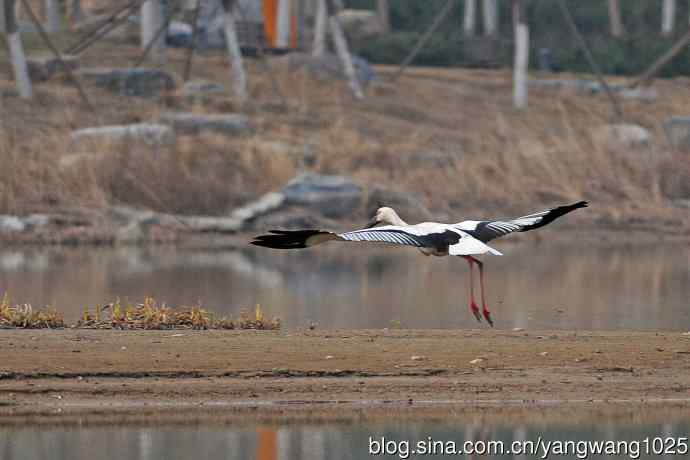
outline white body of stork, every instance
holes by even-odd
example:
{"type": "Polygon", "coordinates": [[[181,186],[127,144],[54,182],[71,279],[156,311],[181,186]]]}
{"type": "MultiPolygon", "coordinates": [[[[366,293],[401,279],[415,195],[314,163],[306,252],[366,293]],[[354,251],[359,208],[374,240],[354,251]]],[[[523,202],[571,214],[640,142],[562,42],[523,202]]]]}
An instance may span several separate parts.
{"type": "Polygon", "coordinates": [[[332,241],[371,242],[416,247],[425,255],[446,256],[461,256],[468,261],[470,269],[470,285],[469,306],[478,321],[482,320],[474,298],[473,283],[473,265],[477,264],[479,268],[482,299],[482,313],[487,322],[494,325],[485,300],[483,272],[483,263],[473,256],[482,254],[503,255],[498,251],[486,244],[491,240],[515,232],[522,232],[539,228],[576,209],[586,207],[588,202],[579,202],[516,218],[480,221],[468,220],[453,224],[430,222],[411,225],[402,220],[392,208],[387,207],[379,208],[375,216],[368,227],[359,230],[337,233],[313,229],[301,230],[271,230],[269,234],[257,236],[251,243],[260,246],[277,249],[301,249],[332,241]]]}

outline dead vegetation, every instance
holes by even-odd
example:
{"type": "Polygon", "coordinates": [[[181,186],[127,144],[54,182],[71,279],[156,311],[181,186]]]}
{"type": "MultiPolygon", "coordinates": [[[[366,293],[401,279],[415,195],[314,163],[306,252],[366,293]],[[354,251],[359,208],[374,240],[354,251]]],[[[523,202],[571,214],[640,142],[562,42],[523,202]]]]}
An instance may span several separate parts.
{"type": "MultiPolygon", "coordinates": [[[[222,317],[216,318],[213,313],[199,306],[173,308],[148,297],[138,304],[122,303],[119,299],[104,306],[97,305],[93,309],[86,307],[77,323],[69,327],[79,329],[155,330],[175,330],[180,329],[205,330],[209,329],[242,330],[279,330],[281,326],[279,318],[266,318],[259,304],[252,312],[243,310],[237,318],[222,317]]],[[[62,314],[52,307],[34,310],[30,304],[12,305],[6,292],[0,303],[0,329],[23,329],[66,328],[62,314]]]]}
{"type": "Polygon", "coordinates": [[[234,319],[226,317],[217,318],[210,312],[198,306],[173,308],[169,307],[164,303],[158,303],[154,298],[146,297],[144,302],[134,305],[128,303],[123,305],[119,299],[112,303],[103,306],[97,305],[93,312],[87,306],[75,327],[85,329],[159,330],[172,329],[192,329],[196,330],[217,329],[229,329],[280,330],[280,320],[276,318],[268,319],[264,317],[261,307],[257,305],[253,313],[243,310],[238,318],[234,319]]]}
{"type": "Polygon", "coordinates": [[[62,314],[49,307],[39,310],[34,310],[30,304],[12,305],[7,294],[5,294],[0,302],[0,329],[4,329],[15,328],[24,329],[61,328],[65,327],[62,314]]]}
{"type": "MultiPolygon", "coordinates": [[[[80,103],[75,90],[61,76],[36,87],[36,100],[27,103],[14,95],[7,68],[0,68],[0,161],[4,166],[0,181],[0,213],[23,214],[70,207],[97,208],[121,204],[167,212],[219,215],[282,185],[301,170],[352,176],[366,187],[374,185],[416,194],[435,215],[465,217],[510,214],[583,198],[594,202],[589,214],[574,217],[574,225],[624,224],[638,218],[667,222],[673,231],[686,231],[690,225],[687,210],[677,203],[688,199],[686,183],[690,183],[690,156],[667,146],[661,123],[669,116],[686,115],[690,100],[690,84],[684,79],[656,81],[659,97],[653,105],[633,100],[622,101],[626,122],[638,124],[653,133],[648,147],[614,148],[597,142],[593,132],[602,125],[615,122],[605,96],[532,88],[528,111],[518,112],[511,107],[511,72],[455,69],[412,69],[396,85],[385,81],[391,69],[379,67],[380,79],[369,88],[366,102],[356,103],[349,94],[345,82],[319,81],[302,72],[289,73],[277,57],[270,63],[286,105],[275,92],[271,80],[256,61],[248,60],[251,100],[244,109],[255,127],[254,134],[231,138],[214,135],[181,138],[172,146],[97,145],[86,151],[76,151],[69,138],[70,130],[101,124],[119,124],[156,120],[160,112],[172,110],[213,113],[238,111],[240,107],[228,94],[203,103],[191,101],[176,92],[156,101],[127,99],[90,86],[87,90],[100,109],[97,121],[80,103]],[[79,160],[65,166],[67,158],[77,155],[79,160]]],[[[131,66],[140,51],[134,46],[104,42],[82,56],[82,66],[97,66],[105,54],[112,66],[131,66]]],[[[229,84],[224,54],[211,52],[196,57],[193,77],[229,84]]],[[[167,69],[178,73],[184,64],[184,51],[171,50],[167,69]]]]}

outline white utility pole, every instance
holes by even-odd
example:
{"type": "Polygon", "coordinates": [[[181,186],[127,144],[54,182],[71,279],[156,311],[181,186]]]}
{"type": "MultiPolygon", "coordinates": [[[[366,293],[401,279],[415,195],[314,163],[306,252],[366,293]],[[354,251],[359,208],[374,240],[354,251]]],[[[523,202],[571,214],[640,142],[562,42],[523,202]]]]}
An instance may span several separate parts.
{"type": "Polygon", "coordinates": [[[389,33],[391,30],[390,18],[389,9],[389,5],[388,0],[377,0],[377,13],[379,21],[384,33],[389,33]]]}
{"type": "Polygon", "coordinates": [[[483,10],[484,30],[484,34],[488,36],[496,36],[498,29],[498,10],[496,0],[483,0],[483,10]]]}
{"type": "Polygon", "coordinates": [[[619,0],[608,0],[608,7],[609,17],[610,31],[612,36],[617,38],[622,37],[625,33],[625,31],[622,20],[619,0]]]}
{"type": "Polygon", "coordinates": [[[465,36],[473,36],[475,32],[476,18],[476,14],[477,10],[476,5],[476,0],[465,0],[464,14],[463,21],[463,30],[465,36]]]}
{"type": "Polygon", "coordinates": [[[6,36],[10,53],[13,72],[17,89],[21,98],[27,99],[32,97],[32,87],[26,62],[26,58],[17,23],[15,12],[15,0],[4,0],[4,19],[6,36]]]}
{"type": "MultiPolygon", "coordinates": [[[[141,7],[141,46],[143,50],[151,43],[158,32],[163,25],[164,21],[162,9],[161,0],[146,0],[141,7]]],[[[153,61],[159,64],[164,64],[166,61],[166,45],[165,41],[166,37],[166,33],[161,33],[152,45],[151,54],[153,61]]]]}
{"type": "Polygon", "coordinates": [[[5,13],[4,4],[5,0],[0,0],[0,34],[4,34],[6,29],[5,26],[5,13]]]}
{"type": "Polygon", "coordinates": [[[44,0],[45,21],[45,28],[46,32],[51,33],[55,33],[59,31],[61,27],[61,21],[60,6],[58,0],[44,0]]]}
{"type": "Polygon", "coordinates": [[[312,53],[313,57],[320,57],[324,55],[326,50],[326,42],[328,23],[328,18],[326,0],[316,0],[317,4],[317,9],[315,19],[312,53]]]}
{"type": "Polygon", "coordinates": [[[234,5],[236,0],[222,0],[224,19],[224,28],[226,39],[226,43],[230,64],[232,80],[233,93],[241,102],[245,102],[248,96],[246,75],[244,69],[242,55],[233,14],[234,5]]]}
{"type": "Polygon", "coordinates": [[[327,11],[330,28],[335,47],[346,75],[349,81],[350,87],[356,99],[363,99],[364,95],[361,86],[359,82],[344,32],[337,13],[337,8],[334,0],[326,0],[327,6],[327,11]]]}
{"type": "Polygon", "coordinates": [[[663,0],[662,9],[662,35],[669,35],[673,33],[676,11],[676,0],[663,0]]]}
{"type": "Polygon", "coordinates": [[[529,47],[529,29],[522,12],[522,4],[521,0],[512,0],[513,22],[515,24],[514,37],[515,45],[513,83],[514,83],[513,100],[514,107],[518,109],[525,109],[528,104],[528,77],[529,47]]]}
{"type": "Polygon", "coordinates": [[[276,44],[277,48],[287,49],[290,47],[291,37],[291,17],[292,15],[291,0],[278,0],[277,22],[276,33],[276,44]]]}

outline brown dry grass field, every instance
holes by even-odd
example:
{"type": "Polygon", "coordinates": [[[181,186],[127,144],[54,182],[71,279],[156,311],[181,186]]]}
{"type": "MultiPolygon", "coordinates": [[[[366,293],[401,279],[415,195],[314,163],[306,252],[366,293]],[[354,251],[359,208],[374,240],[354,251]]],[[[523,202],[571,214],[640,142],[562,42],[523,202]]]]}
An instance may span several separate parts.
{"type": "MultiPolygon", "coordinates": [[[[613,148],[597,141],[594,132],[602,125],[616,121],[605,96],[532,88],[528,110],[521,112],[511,108],[511,71],[413,68],[398,83],[390,83],[391,67],[376,67],[380,79],[368,88],[365,102],[352,100],[345,81],[319,81],[302,72],[289,73],[278,58],[269,58],[270,78],[260,60],[248,58],[251,100],[242,108],[229,93],[203,104],[187,100],[175,92],[155,101],[121,97],[90,85],[85,88],[99,109],[97,118],[88,111],[64,75],[35,86],[35,98],[28,102],[16,97],[4,45],[0,48],[0,213],[20,214],[78,208],[93,209],[120,204],[178,213],[218,215],[279,187],[306,167],[300,159],[275,151],[276,141],[313,154],[312,171],[352,176],[366,188],[374,185],[417,194],[436,217],[452,219],[468,216],[512,215],[582,198],[592,201],[592,208],[569,219],[573,226],[652,230],[664,229],[668,234],[687,235],[690,230],[688,209],[678,204],[690,195],[690,154],[673,150],[666,141],[661,123],[669,116],[686,115],[690,102],[690,78],[655,81],[659,96],[653,104],[632,100],[622,101],[625,122],[639,124],[652,132],[651,145],[640,148],[613,148]],[[76,152],[69,135],[72,130],[102,124],[121,124],[155,120],[161,112],[174,110],[210,113],[244,111],[256,128],[254,134],[235,138],[212,135],[179,138],[173,147],[96,145],[87,153],[94,158],[71,168],[59,168],[61,158],[76,152]],[[419,152],[441,152],[443,167],[417,161],[419,152]],[[276,80],[286,103],[275,92],[272,82],[276,80]]],[[[81,67],[132,66],[141,51],[132,43],[106,41],[88,50],[81,58],[81,67]]],[[[220,82],[230,88],[228,67],[223,52],[210,52],[196,57],[192,77],[220,82]]],[[[183,50],[171,50],[167,66],[180,80],[185,58],[183,50]]],[[[47,53],[37,37],[26,36],[26,46],[30,55],[47,53]]],[[[54,36],[61,48],[77,39],[77,33],[65,32],[54,36]]],[[[561,74],[560,78],[579,77],[561,74]]]]}

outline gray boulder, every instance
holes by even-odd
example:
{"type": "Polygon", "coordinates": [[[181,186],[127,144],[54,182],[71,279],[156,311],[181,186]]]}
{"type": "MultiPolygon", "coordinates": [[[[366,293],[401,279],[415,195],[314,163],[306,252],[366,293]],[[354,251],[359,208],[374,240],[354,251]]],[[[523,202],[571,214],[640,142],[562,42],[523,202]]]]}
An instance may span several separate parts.
{"type": "Polygon", "coordinates": [[[88,82],[122,95],[149,98],[157,97],[176,88],[175,80],[170,73],[160,69],[140,68],[136,69],[116,68],[83,68],[78,71],[79,76],[88,82]]]}
{"type": "Polygon", "coordinates": [[[166,39],[166,44],[172,47],[189,47],[192,45],[193,37],[193,33],[192,26],[186,23],[177,21],[172,21],[168,27],[166,39]]]}
{"type": "Polygon", "coordinates": [[[690,117],[671,117],[664,121],[663,127],[669,143],[674,147],[686,149],[690,148],[690,117]]]}
{"type": "MultiPolygon", "coordinates": [[[[529,85],[536,88],[550,90],[563,90],[567,91],[569,90],[581,93],[598,95],[605,92],[604,88],[599,82],[595,81],[579,79],[529,79],[529,85]]],[[[612,92],[618,94],[622,99],[637,100],[650,103],[657,99],[657,90],[653,87],[640,86],[631,89],[624,85],[620,84],[608,84],[609,88],[612,92]]]]}
{"type": "MultiPolygon", "coordinates": [[[[65,72],[59,61],[53,56],[34,56],[27,59],[27,66],[31,80],[35,82],[41,82],[49,80],[58,72],[65,72]]],[[[76,56],[65,55],[61,57],[70,70],[74,71],[78,69],[79,65],[79,58],[76,56]]]]}
{"type": "Polygon", "coordinates": [[[371,10],[351,9],[344,9],[337,13],[344,30],[349,37],[357,37],[358,39],[382,35],[387,32],[381,23],[376,12],[371,10]]]}
{"type": "Polygon", "coordinates": [[[272,192],[264,195],[259,199],[234,210],[231,214],[231,218],[236,219],[244,223],[252,220],[260,216],[279,209],[285,201],[285,197],[282,193],[276,192],[272,192]]]}
{"type": "Polygon", "coordinates": [[[201,114],[186,112],[170,112],[162,114],[160,118],[161,122],[170,126],[177,134],[186,135],[193,135],[205,132],[212,132],[229,135],[236,135],[251,132],[252,128],[248,118],[244,115],[238,114],[201,114]]]}
{"type": "Polygon", "coordinates": [[[116,236],[119,241],[135,241],[141,238],[146,228],[154,225],[163,227],[179,229],[184,228],[197,232],[220,233],[233,233],[241,230],[243,224],[242,220],[234,217],[192,216],[158,213],[148,210],[142,210],[126,207],[114,207],[108,210],[108,217],[113,221],[118,222],[122,230],[116,236]]]}
{"type": "Polygon", "coordinates": [[[0,215],[0,233],[17,233],[22,232],[26,229],[26,225],[20,218],[16,216],[6,215],[0,215]]]}
{"type": "MultiPolygon", "coordinates": [[[[320,57],[316,57],[306,53],[296,52],[277,58],[283,65],[287,66],[288,71],[294,72],[305,68],[314,78],[321,79],[339,79],[346,80],[347,76],[339,58],[336,55],[328,53],[320,57]]],[[[377,78],[373,69],[367,61],[359,56],[353,55],[352,60],[359,81],[364,87],[377,78]]]]}
{"type": "Polygon", "coordinates": [[[189,216],[178,216],[178,220],[182,222],[191,229],[195,231],[207,233],[234,233],[240,231],[245,223],[241,220],[230,217],[189,216]]]}
{"type": "Polygon", "coordinates": [[[121,125],[117,125],[87,128],[73,131],[71,135],[72,139],[75,143],[114,142],[141,142],[148,145],[156,145],[171,144],[175,142],[175,136],[173,130],[168,126],[159,124],[141,123],[142,124],[121,125]]]}
{"type": "Polygon", "coordinates": [[[18,233],[28,231],[48,225],[50,222],[50,218],[48,215],[40,214],[34,214],[22,217],[10,215],[0,215],[0,233],[18,233]]]}
{"type": "Polygon", "coordinates": [[[221,84],[204,80],[192,80],[185,83],[181,91],[183,96],[192,99],[205,99],[205,98],[225,93],[225,87],[221,84]]]}
{"type": "Polygon", "coordinates": [[[304,173],[291,180],[282,190],[287,205],[297,205],[307,207],[329,218],[339,218],[349,216],[361,206],[363,192],[361,187],[346,177],[331,175],[323,175],[311,173],[304,173]]]}
{"type": "Polygon", "coordinates": [[[635,124],[622,124],[612,124],[600,126],[596,128],[592,131],[592,137],[595,143],[608,147],[616,148],[621,147],[641,147],[648,146],[651,141],[651,134],[647,129],[635,124]]]}
{"type": "Polygon", "coordinates": [[[621,90],[619,94],[624,99],[638,100],[649,103],[654,102],[657,98],[658,93],[655,87],[651,86],[647,87],[639,86],[638,87],[631,89],[626,88],[621,90]]]}

